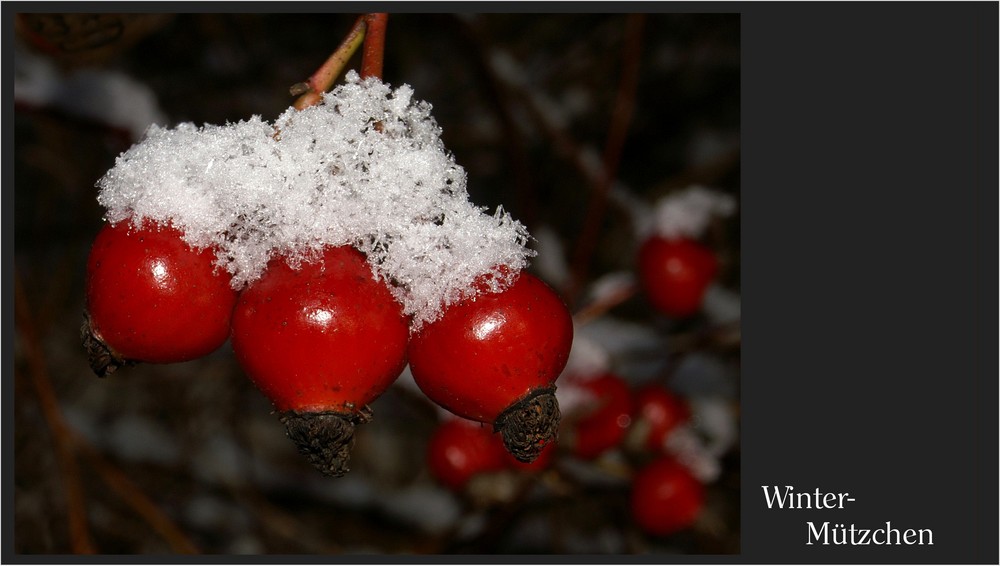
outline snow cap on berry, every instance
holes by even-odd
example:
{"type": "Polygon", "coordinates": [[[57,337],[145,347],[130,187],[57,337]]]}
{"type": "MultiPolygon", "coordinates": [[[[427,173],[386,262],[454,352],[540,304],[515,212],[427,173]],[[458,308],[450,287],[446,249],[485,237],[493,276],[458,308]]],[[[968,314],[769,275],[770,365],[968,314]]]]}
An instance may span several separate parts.
{"type": "Polygon", "coordinates": [[[444,307],[474,294],[472,283],[479,276],[491,274],[501,287],[527,265],[529,236],[525,228],[500,207],[492,215],[468,200],[466,173],[445,148],[429,103],[414,99],[414,90],[406,84],[394,90],[376,78],[361,79],[351,70],[344,84],[324,95],[322,103],[299,111],[289,107],[272,125],[258,117],[222,126],[183,123],[174,128],[151,127],[142,141],[118,157],[115,165],[99,182],[99,202],[107,208],[106,219],[113,224],[131,217],[172,224],[184,232],[186,241],[194,247],[213,247],[219,265],[232,274],[234,288],[258,279],[270,258],[283,253],[295,262],[317,257],[323,246],[353,245],[366,254],[375,276],[387,281],[416,328],[439,317],[444,307]]]}
{"type": "Polygon", "coordinates": [[[672,193],[662,198],[656,203],[652,213],[651,233],[669,239],[686,237],[695,239],[700,238],[708,226],[713,216],[730,216],[736,209],[735,199],[729,195],[697,185],[693,185],[682,191],[672,193]]]}

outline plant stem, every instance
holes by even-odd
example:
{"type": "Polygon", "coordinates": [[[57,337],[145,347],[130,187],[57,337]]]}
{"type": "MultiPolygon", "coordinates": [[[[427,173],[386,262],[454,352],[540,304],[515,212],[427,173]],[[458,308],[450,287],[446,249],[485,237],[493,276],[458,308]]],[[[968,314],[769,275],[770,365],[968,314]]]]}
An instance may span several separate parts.
{"type": "MultiPolygon", "coordinates": [[[[65,491],[70,546],[74,554],[95,554],[97,549],[89,527],[85,493],[75,452],[75,444],[72,432],[62,416],[54,388],[49,377],[44,351],[27,295],[18,273],[14,271],[15,305],[15,323],[18,331],[23,340],[31,379],[43,416],[54,439],[56,458],[65,491]]],[[[22,375],[15,372],[16,379],[22,375]]]]}
{"type": "Polygon", "coordinates": [[[295,102],[293,106],[299,110],[315,105],[322,99],[322,93],[329,89],[343,70],[347,63],[365,39],[368,15],[364,15],[357,18],[349,33],[334,52],[314,74],[305,82],[291,86],[291,94],[296,95],[301,95],[295,102]]]}
{"type": "Polygon", "coordinates": [[[42,344],[43,332],[38,326],[24,286],[17,272],[14,273],[15,317],[18,330],[24,339],[28,367],[42,415],[54,436],[60,468],[66,486],[69,514],[70,541],[73,552],[79,554],[93,554],[98,551],[88,528],[84,489],[76,459],[77,455],[86,457],[100,474],[108,487],[144,519],[156,531],[163,536],[175,553],[194,554],[199,552],[194,544],[150,498],[121,470],[110,462],[65,420],[51,379],[42,344]]]}
{"type": "Polygon", "coordinates": [[[361,78],[375,77],[381,80],[383,67],[385,38],[388,13],[370,13],[363,16],[366,26],[366,30],[362,52],[362,61],[360,74],[361,78]]]}
{"type": "Polygon", "coordinates": [[[603,174],[593,189],[582,231],[578,239],[573,260],[573,277],[570,284],[567,300],[571,305],[575,302],[587,278],[590,262],[597,243],[602,225],[608,194],[617,175],[618,168],[635,104],[636,93],[639,77],[639,62],[642,44],[642,34],[645,18],[644,14],[630,14],[626,21],[625,43],[623,47],[623,67],[603,158],[603,174]]]}
{"type": "Polygon", "coordinates": [[[582,326],[597,318],[619,305],[630,299],[638,293],[639,287],[635,284],[631,284],[608,296],[577,311],[573,316],[574,321],[578,326],[582,326]]]}

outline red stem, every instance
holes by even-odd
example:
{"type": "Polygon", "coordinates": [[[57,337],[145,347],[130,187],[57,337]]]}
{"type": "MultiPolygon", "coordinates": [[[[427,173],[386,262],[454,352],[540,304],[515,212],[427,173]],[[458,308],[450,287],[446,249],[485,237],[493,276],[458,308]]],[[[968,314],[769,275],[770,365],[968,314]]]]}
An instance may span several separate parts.
{"type": "Polygon", "coordinates": [[[362,79],[369,77],[375,77],[381,80],[383,67],[386,28],[388,17],[388,13],[369,13],[364,16],[366,30],[362,52],[362,61],[360,75],[362,79]]]}

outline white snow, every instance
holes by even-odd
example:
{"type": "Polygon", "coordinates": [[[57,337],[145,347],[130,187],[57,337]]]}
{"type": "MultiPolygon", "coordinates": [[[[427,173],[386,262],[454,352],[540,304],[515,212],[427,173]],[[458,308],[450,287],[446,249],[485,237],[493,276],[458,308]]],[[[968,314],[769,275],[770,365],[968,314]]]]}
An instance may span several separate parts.
{"type": "Polygon", "coordinates": [[[670,239],[682,237],[699,238],[707,228],[714,216],[729,216],[735,211],[736,203],[732,196],[698,185],[693,185],[684,190],[669,194],[656,202],[653,212],[653,232],[660,236],[670,239]]]}
{"type": "Polygon", "coordinates": [[[604,301],[613,300],[617,297],[627,294],[634,290],[637,284],[634,272],[630,271],[618,271],[602,275],[590,284],[587,294],[589,303],[599,303],[604,301]]]}
{"type": "Polygon", "coordinates": [[[555,228],[547,224],[542,224],[533,229],[534,249],[538,252],[533,262],[533,271],[556,289],[568,285],[572,276],[570,267],[568,263],[566,250],[555,228]]]}
{"type": "Polygon", "coordinates": [[[741,299],[740,295],[717,284],[709,285],[706,291],[703,303],[703,310],[709,319],[713,324],[720,325],[734,322],[740,320],[741,316],[741,299]]]}
{"type": "Polygon", "coordinates": [[[581,332],[581,328],[577,327],[574,332],[574,338],[567,364],[561,375],[585,379],[589,377],[594,377],[609,371],[611,367],[611,354],[602,342],[581,332]]]}
{"type": "Polygon", "coordinates": [[[85,69],[63,72],[49,59],[15,43],[14,50],[14,98],[19,102],[41,107],[51,106],[75,116],[93,120],[127,130],[133,139],[139,139],[150,125],[164,120],[165,113],[160,109],[156,96],[149,87],[118,71],[107,69],[85,69]]]}
{"type": "Polygon", "coordinates": [[[151,127],[143,140],[118,157],[115,165],[99,182],[99,202],[107,208],[106,219],[113,224],[131,217],[173,224],[184,232],[186,241],[196,248],[213,247],[218,263],[230,273],[236,289],[259,278],[269,259],[282,253],[296,262],[314,257],[325,246],[353,245],[365,253],[376,277],[386,280],[407,314],[413,316],[413,330],[437,318],[446,306],[475,294],[469,287],[478,276],[489,276],[491,290],[500,290],[534,253],[526,247],[530,237],[524,227],[500,207],[491,215],[468,200],[466,173],[444,146],[429,103],[416,100],[408,84],[395,89],[373,77],[363,80],[352,70],[342,85],[324,95],[323,103],[300,111],[289,108],[273,124],[256,117],[222,126],[184,123],[173,128],[151,127]]]}

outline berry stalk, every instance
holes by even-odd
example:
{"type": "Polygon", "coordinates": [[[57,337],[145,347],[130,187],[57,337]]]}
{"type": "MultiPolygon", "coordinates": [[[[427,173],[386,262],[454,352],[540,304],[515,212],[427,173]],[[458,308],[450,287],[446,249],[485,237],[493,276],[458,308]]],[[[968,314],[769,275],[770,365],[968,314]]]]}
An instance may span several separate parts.
{"type": "Polygon", "coordinates": [[[360,73],[361,78],[375,77],[381,80],[382,76],[386,27],[388,18],[388,13],[370,13],[363,16],[365,26],[364,41],[362,51],[362,61],[360,73]]]}
{"type": "Polygon", "coordinates": [[[321,100],[323,92],[327,91],[341,73],[349,60],[361,45],[365,38],[367,25],[367,14],[358,17],[348,34],[329,58],[305,82],[298,83],[292,86],[290,91],[293,96],[300,96],[293,105],[298,111],[317,104],[321,100]]]}
{"type": "Polygon", "coordinates": [[[357,18],[348,34],[329,58],[306,81],[297,83],[290,88],[291,95],[299,97],[293,105],[298,111],[319,103],[322,98],[322,93],[330,89],[336,79],[343,71],[347,63],[357,50],[362,46],[362,62],[360,74],[361,78],[374,77],[381,79],[384,56],[385,33],[388,16],[386,13],[368,13],[357,18]]]}

